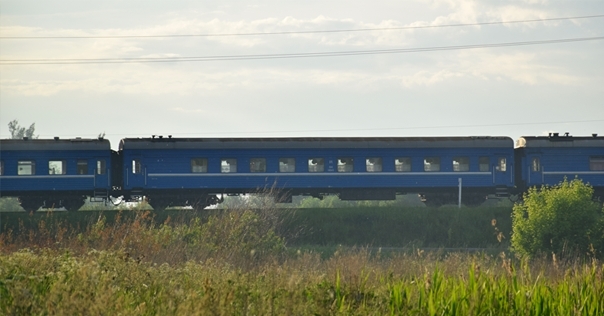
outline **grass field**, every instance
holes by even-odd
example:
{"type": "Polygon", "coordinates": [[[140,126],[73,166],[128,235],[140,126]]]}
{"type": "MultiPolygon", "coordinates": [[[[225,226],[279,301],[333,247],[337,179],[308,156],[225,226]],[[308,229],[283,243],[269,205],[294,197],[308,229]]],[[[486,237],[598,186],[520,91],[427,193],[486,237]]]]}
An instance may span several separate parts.
{"type": "Polygon", "coordinates": [[[17,225],[17,230],[4,228],[0,234],[0,315],[63,314],[184,315],[458,315],[604,315],[604,265],[596,260],[568,255],[548,256],[530,261],[514,259],[507,251],[496,254],[425,251],[418,247],[410,252],[380,251],[378,243],[371,247],[336,247],[321,254],[310,246],[289,245],[286,239],[301,232],[292,221],[284,220],[276,209],[257,211],[241,209],[196,216],[153,217],[150,212],[111,213],[111,219],[101,213],[76,224],[51,215],[17,225]]]}

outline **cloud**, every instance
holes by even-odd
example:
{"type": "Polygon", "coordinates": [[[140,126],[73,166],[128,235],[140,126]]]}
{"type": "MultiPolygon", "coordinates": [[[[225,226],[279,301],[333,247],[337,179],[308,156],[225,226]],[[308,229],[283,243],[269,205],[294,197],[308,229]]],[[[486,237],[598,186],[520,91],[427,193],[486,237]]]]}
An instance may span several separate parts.
{"type": "MultiPolygon", "coordinates": [[[[23,66],[3,67],[2,92],[17,95],[37,95],[48,96],[71,91],[91,93],[121,93],[131,95],[220,95],[236,89],[263,91],[287,86],[326,87],[359,91],[378,91],[384,87],[393,86],[411,89],[418,87],[439,85],[461,78],[476,78],[482,80],[503,80],[529,85],[549,84],[562,85],[576,85],[584,80],[577,72],[542,60],[541,56],[552,50],[546,48],[537,53],[515,51],[478,49],[461,52],[436,52],[425,54],[406,54],[383,56],[303,59],[278,61],[155,64],[23,66]]],[[[401,30],[331,33],[295,34],[268,36],[231,36],[136,39],[103,39],[20,42],[3,48],[2,59],[53,58],[106,58],[216,56],[301,52],[339,51],[369,49],[437,46],[452,42],[460,44],[489,36],[488,30],[479,27],[465,28],[436,28],[428,30],[401,30]]],[[[183,18],[184,14],[167,14],[167,19],[158,21],[151,25],[123,28],[91,29],[43,28],[14,25],[3,26],[3,36],[97,36],[120,35],[211,34],[228,34],[351,29],[382,28],[544,18],[549,16],[547,11],[518,2],[493,5],[488,2],[467,0],[424,0],[439,13],[435,18],[404,23],[396,19],[378,19],[366,22],[356,19],[326,14],[316,14],[307,19],[293,16],[260,18],[249,20],[228,20],[224,18],[183,18]]]]}

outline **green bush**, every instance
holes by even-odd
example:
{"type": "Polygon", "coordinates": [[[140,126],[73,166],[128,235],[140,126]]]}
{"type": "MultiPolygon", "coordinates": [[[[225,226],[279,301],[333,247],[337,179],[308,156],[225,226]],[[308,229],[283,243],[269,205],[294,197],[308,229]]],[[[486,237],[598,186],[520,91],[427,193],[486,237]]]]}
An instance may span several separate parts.
{"type": "Polygon", "coordinates": [[[515,252],[522,256],[532,257],[540,253],[550,253],[559,254],[567,252],[596,255],[601,253],[602,240],[601,225],[603,218],[599,203],[592,199],[593,189],[589,184],[585,184],[580,180],[576,179],[571,181],[566,180],[555,186],[538,188],[530,188],[524,196],[524,201],[515,205],[513,209],[513,220],[512,247],[515,252]]]}

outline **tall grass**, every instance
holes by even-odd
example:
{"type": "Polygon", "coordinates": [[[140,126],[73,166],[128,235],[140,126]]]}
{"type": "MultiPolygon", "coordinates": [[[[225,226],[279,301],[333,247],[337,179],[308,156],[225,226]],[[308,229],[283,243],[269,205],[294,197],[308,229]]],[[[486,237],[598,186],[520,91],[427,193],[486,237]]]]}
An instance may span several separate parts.
{"type": "Polygon", "coordinates": [[[231,265],[214,258],[160,264],[135,258],[123,251],[105,251],[91,250],[77,256],[67,250],[24,250],[0,255],[0,305],[2,314],[105,314],[268,315],[326,315],[330,314],[375,315],[419,314],[424,315],[601,315],[604,311],[602,299],[604,293],[603,266],[596,261],[550,270],[537,270],[524,262],[515,262],[502,258],[490,258],[473,255],[452,255],[440,259],[420,254],[406,255],[377,259],[365,249],[340,252],[325,261],[312,253],[305,253],[244,266],[231,265]]]}
{"type": "Polygon", "coordinates": [[[324,259],[318,252],[287,248],[283,237],[290,225],[269,202],[261,208],[253,210],[242,205],[201,218],[185,213],[159,221],[148,211],[123,212],[110,221],[103,214],[83,227],[74,227],[67,222],[51,220],[51,214],[32,229],[23,227],[17,231],[3,231],[0,235],[0,314],[12,315],[51,314],[191,315],[513,315],[604,315],[604,265],[596,260],[549,257],[530,261],[517,260],[503,253],[499,255],[425,252],[419,249],[412,253],[385,253],[367,248],[339,248],[324,259]]]}

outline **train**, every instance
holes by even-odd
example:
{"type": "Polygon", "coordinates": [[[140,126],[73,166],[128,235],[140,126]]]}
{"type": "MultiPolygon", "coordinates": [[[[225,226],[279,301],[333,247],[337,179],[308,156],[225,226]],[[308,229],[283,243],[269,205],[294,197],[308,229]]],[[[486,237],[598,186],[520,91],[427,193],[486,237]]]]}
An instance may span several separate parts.
{"type": "Polygon", "coordinates": [[[121,139],[118,150],[112,150],[109,140],[102,138],[0,139],[0,197],[17,197],[25,211],[34,211],[42,207],[64,208],[70,211],[78,210],[88,199],[99,201],[140,201],[144,199],[155,209],[177,206],[192,206],[201,209],[222,202],[225,195],[237,195],[270,191],[279,202],[291,202],[292,196],[301,195],[321,198],[328,195],[336,195],[343,200],[394,200],[397,195],[415,193],[430,207],[456,202],[460,199],[466,205],[479,205],[488,197],[502,198],[521,195],[528,187],[557,184],[565,179],[579,178],[593,186],[597,195],[602,196],[604,192],[604,137],[596,135],[575,137],[568,134],[551,133],[547,136],[524,136],[515,141],[508,136],[386,137],[200,138],[183,138],[157,136],[121,139]]]}

